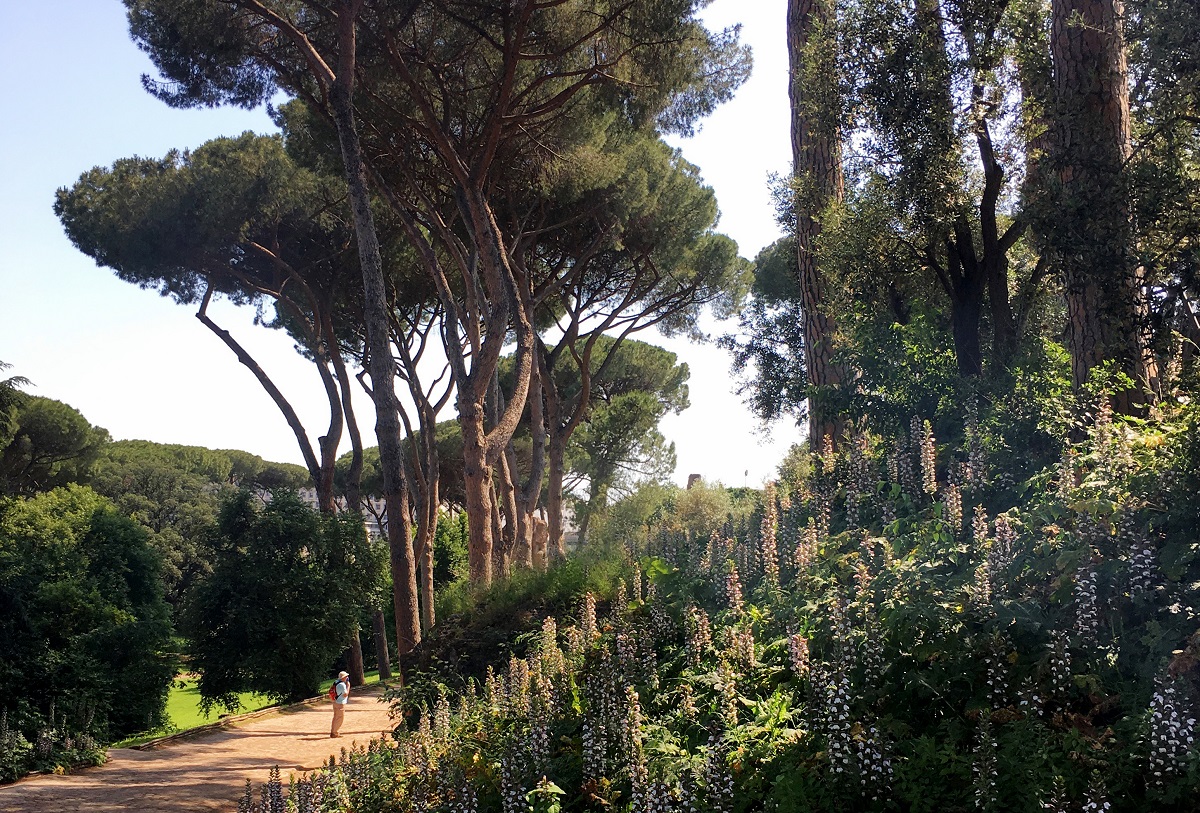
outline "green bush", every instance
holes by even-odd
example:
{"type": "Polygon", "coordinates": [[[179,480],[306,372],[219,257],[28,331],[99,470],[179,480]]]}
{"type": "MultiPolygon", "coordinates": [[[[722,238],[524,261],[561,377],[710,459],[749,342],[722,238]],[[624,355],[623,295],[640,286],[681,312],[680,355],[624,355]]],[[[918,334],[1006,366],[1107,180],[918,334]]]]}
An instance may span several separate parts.
{"type": "Polygon", "coordinates": [[[0,504],[0,682],[20,690],[6,692],[0,704],[6,715],[5,771],[11,776],[33,767],[94,759],[95,745],[163,724],[163,708],[176,661],[170,650],[170,624],[160,579],[160,565],[143,529],[118,513],[109,502],[85,487],[70,486],[33,497],[0,504]],[[34,745],[32,753],[22,757],[21,738],[34,745]]]}
{"type": "Polygon", "coordinates": [[[338,655],[347,647],[362,605],[379,601],[386,557],[385,546],[369,541],[359,515],[323,516],[304,505],[294,492],[278,491],[262,509],[255,506],[259,498],[245,490],[223,505],[212,547],[216,554],[213,572],[196,585],[185,606],[184,627],[189,639],[192,666],[201,673],[200,690],[206,712],[213,704],[233,710],[238,705],[237,694],[251,690],[283,702],[314,696],[338,655]]]}

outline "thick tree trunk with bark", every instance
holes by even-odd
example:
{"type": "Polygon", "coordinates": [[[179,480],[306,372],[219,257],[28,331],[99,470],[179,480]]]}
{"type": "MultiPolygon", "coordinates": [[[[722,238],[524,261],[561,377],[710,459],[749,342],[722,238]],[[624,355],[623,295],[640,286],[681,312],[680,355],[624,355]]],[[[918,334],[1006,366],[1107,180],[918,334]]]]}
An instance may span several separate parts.
{"type": "Polygon", "coordinates": [[[507,577],[509,573],[507,554],[503,540],[503,528],[501,506],[501,501],[496,494],[492,494],[492,512],[491,529],[494,542],[492,550],[492,570],[493,578],[498,579],[507,577]]]}
{"type": "Polygon", "coordinates": [[[433,533],[429,531],[421,549],[422,553],[420,565],[420,598],[422,626],[425,632],[432,630],[436,622],[435,607],[434,556],[433,533]]]}
{"type": "Polygon", "coordinates": [[[490,470],[486,458],[486,437],[484,429],[482,404],[476,403],[464,403],[460,394],[459,421],[463,435],[464,486],[468,521],[468,567],[470,583],[477,585],[489,585],[492,579],[492,503],[490,483],[490,470]]]}
{"type": "Polygon", "coordinates": [[[357,626],[351,636],[348,650],[347,665],[351,686],[356,687],[365,685],[365,670],[363,654],[359,630],[357,626]]]}
{"type": "Polygon", "coordinates": [[[547,517],[547,539],[544,557],[547,562],[560,560],[565,557],[563,518],[563,491],[565,476],[565,453],[566,439],[563,433],[552,422],[550,432],[548,455],[548,475],[546,509],[547,517]]]}
{"type": "Polygon", "coordinates": [[[544,571],[547,567],[547,552],[550,536],[547,522],[543,518],[536,516],[532,519],[531,552],[531,566],[535,569],[544,571]]]}
{"type": "Polygon", "coordinates": [[[817,448],[825,435],[837,439],[842,433],[844,422],[827,407],[828,391],[841,385],[847,373],[833,361],[836,321],[827,308],[826,284],[817,260],[816,245],[821,235],[821,217],[830,206],[841,202],[844,192],[837,99],[836,50],[832,28],[835,18],[832,0],[788,0],[787,34],[790,65],[789,89],[792,117],[793,170],[796,181],[796,207],[797,279],[801,295],[805,365],[809,388],[809,439],[811,448],[817,448]],[[818,67],[813,61],[819,59],[826,63],[818,67]]]}
{"type": "Polygon", "coordinates": [[[386,632],[386,622],[382,610],[376,609],[373,614],[372,627],[380,680],[389,680],[391,676],[390,657],[386,632]]]}
{"type": "Polygon", "coordinates": [[[1123,0],[1052,0],[1051,44],[1054,75],[1054,164],[1060,189],[1059,212],[1049,238],[1062,278],[1068,313],[1068,337],[1075,387],[1082,388],[1095,368],[1109,360],[1134,381],[1134,391],[1113,394],[1116,408],[1125,413],[1137,410],[1157,383],[1157,372],[1142,335],[1145,304],[1141,271],[1135,267],[1130,203],[1125,165],[1132,152],[1126,48],[1123,28],[1125,12],[1123,0]]]}
{"type": "Polygon", "coordinates": [[[340,145],[357,241],[364,291],[363,314],[367,337],[372,396],[376,411],[376,434],[378,439],[393,581],[393,600],[397,632],[398,657],[404,657],[420,640],[420,626],[407,485],[404,481],[399,405],[394,388],[394,364],[390,341],[390,322],[381,255],[368,192],[367,179],[353,113],[352,88],[355,66],[355,6],[346,5],[339,16],[339,57],[337,74],[330,89],[330,106],[340,145]]]}

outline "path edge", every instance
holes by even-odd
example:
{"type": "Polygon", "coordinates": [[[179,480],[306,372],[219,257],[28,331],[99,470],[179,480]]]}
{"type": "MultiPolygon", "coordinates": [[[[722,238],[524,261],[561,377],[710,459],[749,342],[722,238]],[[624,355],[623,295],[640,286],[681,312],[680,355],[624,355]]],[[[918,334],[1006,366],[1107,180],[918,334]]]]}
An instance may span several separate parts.
{"type": "MultiPolygon", "coordinates": [[[[238,715],[228,715],[216,721],[182,731],[167,735],[139,744],[125,747],[127,750],[142,751],[157,748],[215,731],[233,727],[243,722],[275,714],[285,713],[290,710],[325,702],[330,702],[327,695],[324,694],[285,705],[276,705],[238,715]]],[[[382,695],[392,684],[380,682],[357,688],[354,692],[360,696],[382,695]]]]}

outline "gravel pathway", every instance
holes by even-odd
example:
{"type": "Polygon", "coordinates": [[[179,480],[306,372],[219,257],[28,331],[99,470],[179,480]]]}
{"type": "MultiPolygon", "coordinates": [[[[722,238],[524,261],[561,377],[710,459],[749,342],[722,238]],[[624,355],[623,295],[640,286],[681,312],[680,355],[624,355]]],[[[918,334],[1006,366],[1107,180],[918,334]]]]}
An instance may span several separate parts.
{"type": "Polygon", "coordinates": [[[142,750],[110,749],[108,763],[67,776],[34,776],[0,788],[0,813],[115,813],[123,810],[150,813],[234,812],[248,777],[256,786],[267,779],[271,767],[278,765],[284,777],[316,769],[332,755],[356,742],[364,744],[392,728],[388,705],[380,701],[381,689],[373,687],[356,691],[349,704],[339,740],[328,738],[331,713],[329,701],[303,704],[142,750]]]}

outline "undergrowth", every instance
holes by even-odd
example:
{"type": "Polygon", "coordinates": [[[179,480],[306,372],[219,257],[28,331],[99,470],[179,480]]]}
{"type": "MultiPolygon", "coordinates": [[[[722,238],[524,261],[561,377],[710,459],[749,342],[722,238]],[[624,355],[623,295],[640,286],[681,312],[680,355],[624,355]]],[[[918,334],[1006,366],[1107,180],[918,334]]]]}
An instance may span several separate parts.
{"type": "Polygon", "coordinates": [[[968,427],[961,448],[941,447],[920,418],[895,438],[856,432],[837,454],[827,447],[813,458],[809,476],[789,489],[767,488],[753,523],[695,535],[669,516],[650,538],[509,581],[443,617],[443,630],[428,642],[424,668],[397,701],[408,713],[394,740],[343,755],[324,771],[296,780],[286,795],[279,779],[244,799],[240,809],[349,811],[632,811],[1031,811],[1192,811],[1200,794],[1200,761],[1195,742],[1200,666],[1200,542],[1198,411],[1185,408],[1154,421],[1117,421],[1101,404],[1084,441],[1066,448],[1062,461],[1019,483],[992,469],[976,428],[968,427]],[[1000,495],[1016,495],[1020,508],[1002,504],[1000,495]]]}

